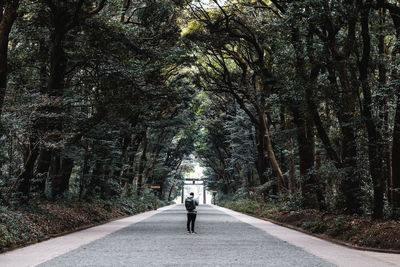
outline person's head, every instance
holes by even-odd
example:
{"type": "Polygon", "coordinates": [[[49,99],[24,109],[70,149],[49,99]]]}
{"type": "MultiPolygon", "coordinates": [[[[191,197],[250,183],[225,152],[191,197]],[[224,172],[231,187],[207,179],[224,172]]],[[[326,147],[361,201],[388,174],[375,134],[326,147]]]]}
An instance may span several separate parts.
{"type": "Polygon", "coordinates": [[[194,197],[194,193],[192,191],[190,194],[191,197],[194,197]]]}

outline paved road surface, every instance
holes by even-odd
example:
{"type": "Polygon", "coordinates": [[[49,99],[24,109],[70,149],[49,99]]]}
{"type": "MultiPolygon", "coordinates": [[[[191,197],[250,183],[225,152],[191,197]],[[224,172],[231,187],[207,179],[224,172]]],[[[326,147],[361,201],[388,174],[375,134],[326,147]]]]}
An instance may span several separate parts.
{"type": "MultiPolygon", "coordinates": [[[[70,266],[277,266],[281,267],[292,266],[400,266],[400,255],[384,254],[356,251],[336,245],[244,215],[221,208],[209,206],[200,206],[196,227],[198,234],[187,234],[185,229],[186,215],[183,205],[176,205],[148,215],[139,215],[140,219],[136,221],[114,222],[111,233],[107,235],[103,234],[105,228],[92,228],[73,241],[66,240],[46,246],[50,249],[54,246],[64,247],[69,243],[76,243],[76,248],[71,247],[68,252],[58,252],[58,256],[48,260],[44,258],[35,262],[32,257],[36,255],[41,255],[39,250],[29,252],[30,247],[0,255],[0,266],[14,266],[21,266],[21,260],[24,266],[41,266],[45,267],[70,266]],[[88,235],[92,235],[95,240],[83,241],[88,235]],[[84,244],[79,247],[79,241],[84,244]],[[20,262],[12,261],[18,258],[20,262]],[[27,257],[31,253],[31,260],[27,257]]],[[[46,256],[46,250],[41,253],[46,256]]]]}

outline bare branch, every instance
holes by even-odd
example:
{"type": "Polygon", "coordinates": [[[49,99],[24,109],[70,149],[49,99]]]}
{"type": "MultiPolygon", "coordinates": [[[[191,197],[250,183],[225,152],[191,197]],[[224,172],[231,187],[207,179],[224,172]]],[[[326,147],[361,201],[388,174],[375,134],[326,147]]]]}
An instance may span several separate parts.
{"type": "Polygon", "coordinates": [[[97,7],[89,11],[88,13],[91,15],[99,13],[104,7],[106,3],[107,0],[101,0],[101,1],[97,7]]]}

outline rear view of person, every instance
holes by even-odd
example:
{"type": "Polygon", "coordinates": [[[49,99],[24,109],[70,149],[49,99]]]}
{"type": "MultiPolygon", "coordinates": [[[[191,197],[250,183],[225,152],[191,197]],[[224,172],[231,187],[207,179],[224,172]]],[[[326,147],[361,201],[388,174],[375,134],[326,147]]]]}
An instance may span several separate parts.
{"type": "Polygon", "coordinates": [[[191,192],[189,198],[188,196],[185,200],[185,206],[188,213],[187,214],[187,229],[188,233],[191,233],[196,234],[195,229],[194,231],[195,226],[195,222],[197,214],[196,206],[198,206],[198,202],[195,198],[194,200],[194,194],[195,193],[191,192]]]}

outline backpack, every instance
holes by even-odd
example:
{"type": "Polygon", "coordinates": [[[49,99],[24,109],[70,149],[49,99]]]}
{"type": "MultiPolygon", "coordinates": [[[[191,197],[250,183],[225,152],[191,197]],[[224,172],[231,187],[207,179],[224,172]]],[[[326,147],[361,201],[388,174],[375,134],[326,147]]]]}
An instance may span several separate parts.
{"type": "Polygon", "coordinates": [[[187,211],[193,211],[195,208],[195,203],[193,198],[186,198],[185,201],[185,206],[187,211]]]}

